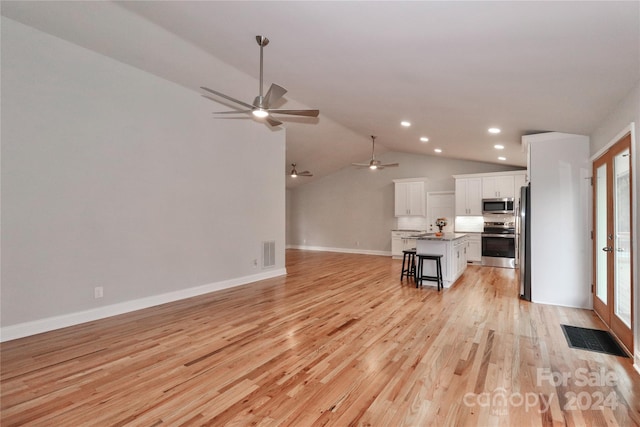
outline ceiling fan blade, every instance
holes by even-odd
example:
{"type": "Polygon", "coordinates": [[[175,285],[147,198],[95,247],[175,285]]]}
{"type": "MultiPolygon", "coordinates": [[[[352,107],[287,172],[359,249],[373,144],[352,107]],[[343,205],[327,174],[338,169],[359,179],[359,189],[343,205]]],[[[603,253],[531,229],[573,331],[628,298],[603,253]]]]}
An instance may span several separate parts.
{"type": "MultiPolygon", "coordinates": [[[[222,93],[213,90],[205,87],[200,88],[204,90],[231,101],[241,105],[247,108],[251,109],[255,108],[253,106],[249,104],[231,97],[222,93]]],[[[206,98],[208,98],[215,101],[216,100],[208,97],[206,98]]]]}
{"type": "Polygon", "coordinates": [[[279,114],[296,115],[300,116],[317,117],[319,114],[319,110],[294,110],[274,109],[267,110],[271,113],[279,114]]]}
{"type": "Polygon", "coordinates": [[[314,176],[309,172],[311,171],[303,171],[298,173],[299,176],[314,176]]]}
{"type": "Polygon", "coordinates": [[[241,114],[250,113],[253,111],[251,110],[238,110],[236,111],[230,111],[216,112],[212,112],[212,114],[241,114]]]}
{"type": "Polygon", "coordinates": [[[201,95],[202,97],[206,98],[215,102],[218,102],[219,104],[219,100],[216,99],[208,95],[203,95],[205,94],[201,95]]]}
{"type": "Polygon", "coordinates": [[[274,126],[278,126],[282,124],[283,123],[270,117],[266,117],[266,119],[265,119],[269,124],[270,125],[276,127],[274,126]]]}
{"type": "Polygon", "coordinates": [[[399,165],[399,163],[392,163],[390,164],[382,164],[377,167],[398,167],[399,165]]]}
{"type": "Polygon", "coordinates": [[[266,94],[264,98],[264,103],[267,107],[275,103],[284,96],[287,91],[286,89],[276,84],[272,83],[266,94]]]}
{"type": "Polygon", "coordinates": [[[367,169],[370,165],[369,163],[363,164],[365,163],[352,163],[353,166],[360,167],[367,167],[367,169]]]}

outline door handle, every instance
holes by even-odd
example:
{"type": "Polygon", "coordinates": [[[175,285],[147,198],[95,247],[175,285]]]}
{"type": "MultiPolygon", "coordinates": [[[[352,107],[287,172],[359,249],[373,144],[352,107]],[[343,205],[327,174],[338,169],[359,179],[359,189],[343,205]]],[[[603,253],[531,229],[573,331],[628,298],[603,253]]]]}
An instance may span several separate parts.
{"type": "Polygon", "coordinates": [[[613,248],[611,247],[606,247],[602,248],[603,251],[608,252],[612,252],[613,250],[613,248]]]}

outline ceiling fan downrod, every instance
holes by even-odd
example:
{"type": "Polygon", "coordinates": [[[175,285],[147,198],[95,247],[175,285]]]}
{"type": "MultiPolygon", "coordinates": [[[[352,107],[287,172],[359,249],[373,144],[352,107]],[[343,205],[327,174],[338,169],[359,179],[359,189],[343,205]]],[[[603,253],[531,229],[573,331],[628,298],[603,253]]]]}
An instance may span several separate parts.
{"type": "Polygon", "coordinates": [[[257,35],[256,40],[260,48],[260,70],[259,93],[259,100],[258,105],[263,106],[263,51],[263,47],[269,44],[269,40],[266,36],[257,35]]]}
{"type": "Polygon", "coordinates": [[[372,135],[371,134],[372,142],[372,160],[375,160],[375,142],[376,136],[372,135]]]}

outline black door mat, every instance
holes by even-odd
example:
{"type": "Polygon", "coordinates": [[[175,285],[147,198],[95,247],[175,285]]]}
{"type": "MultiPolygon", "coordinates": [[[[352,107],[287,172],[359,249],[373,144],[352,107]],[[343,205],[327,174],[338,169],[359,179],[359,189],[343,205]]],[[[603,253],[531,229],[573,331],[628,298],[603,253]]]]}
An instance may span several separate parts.
{"type": "Polygon", "coordinates": [[[569,347],[574,348],[581,349],[609,354],[621,357],[629,357],[627,354],[608,331],[578,327],[566,325],[561,325],[563,331],[568,343],[569,347]]]}

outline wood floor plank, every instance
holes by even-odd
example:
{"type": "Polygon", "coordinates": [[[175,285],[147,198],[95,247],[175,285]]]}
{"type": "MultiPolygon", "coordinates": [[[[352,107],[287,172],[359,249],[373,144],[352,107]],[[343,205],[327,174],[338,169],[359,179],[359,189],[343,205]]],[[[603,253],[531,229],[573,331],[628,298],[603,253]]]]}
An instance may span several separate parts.
{"type": "Polygon", "coordinates": [[[469,425],[526,426],[640,425],[640,378],[629,359],[569,348],[559,324],[604,328],[592,311],[527,303],[518,298],[517,270],[470,266],[453,287],[439,292],[433,287],[416,288],[412,281],[398,281],[401,262],[387,257],[287,250],[287,276],[268,280],[0,344],[0,422],[3,426],[42,425],[158,425],[298,426],[351,425],[388,426],[469,425]],[[613,375],[615,384],[577,384],[576,374],[613,375]],[[547,379],[548,375],[570,375],[566,381],[557,384],[547,379]],[[600,395],[611,398],[605,406],[593,404],[600,395]]]}

